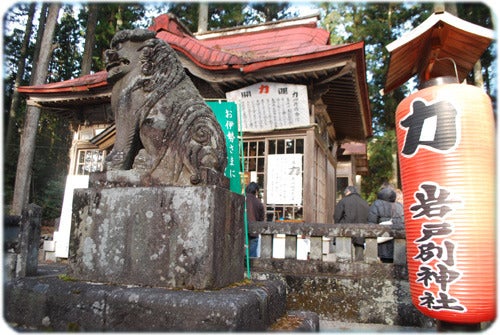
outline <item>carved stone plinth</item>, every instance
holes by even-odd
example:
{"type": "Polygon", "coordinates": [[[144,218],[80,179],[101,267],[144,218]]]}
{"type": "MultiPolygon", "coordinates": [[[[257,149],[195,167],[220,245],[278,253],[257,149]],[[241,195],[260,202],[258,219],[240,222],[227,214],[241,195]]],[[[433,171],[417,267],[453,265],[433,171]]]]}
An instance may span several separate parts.
{"type": "Polygon", "coordinates": [[[244,197],[215,186],[198,186],[182,187],[166,186],[164,187],[128,187],[79,189],[75,191],[74,198],[69,263],[69,276],[81,280],[110,283],[140,285],[158,287],[200,289],[217,289],[242,280],[244,276],[244,234],[243,223],[244,197]]]}

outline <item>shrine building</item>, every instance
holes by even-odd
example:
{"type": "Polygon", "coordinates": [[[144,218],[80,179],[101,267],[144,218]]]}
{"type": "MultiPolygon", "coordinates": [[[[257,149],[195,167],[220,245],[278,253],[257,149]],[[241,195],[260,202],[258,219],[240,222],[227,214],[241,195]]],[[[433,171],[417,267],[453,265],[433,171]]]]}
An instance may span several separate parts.
{"type": "MultiPolygon", "coordinates": [[[[338,196],[347,185],[360,185],[360,180],[368,171],[366,142],[372,135],[372,122],[366,77],[364,42],[336,45],[330,45],[330,32],[318,27],[318,15],[192,34],[174,15],[165,14],[157,17],[149,29],[156,32],[156,37],[166,41],[177,53],[187,73],[206,101],[234,101],[238,107],[240,130],[243,137],[244,182],[255,181],[260,185],[262,201],[266,204],[269,220],[285,220],[295,222],[333,223],[333,212],[338,196]]],[[[105,157],[113,147],[115,131],[110,103],[112,85],[106,81],[107,71],[102,71],[66,81],[35,86],[18,87],[18,91],[26,96],[28,104],[38,106],[45,112],[69,119],[75,130],[70,154],[71,162],[69,168],[59,228],[54,235],[56,257],[67,258],[71,220],[72,189],[88,187],[88,173],[101,170],[105,157]]]]}

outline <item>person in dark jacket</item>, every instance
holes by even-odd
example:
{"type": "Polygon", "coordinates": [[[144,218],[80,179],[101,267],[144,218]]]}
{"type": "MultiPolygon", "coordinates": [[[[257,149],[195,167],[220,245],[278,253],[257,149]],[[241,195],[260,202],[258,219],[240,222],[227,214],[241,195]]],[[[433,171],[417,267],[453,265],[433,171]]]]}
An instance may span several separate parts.
{"type": "MultiPolygon", "coordinates": [[[[334,213],[334,223],[367,223],[367,219],[369,208],[368,204],[358,193],[354,186],[347,186],[344,192],[344,198],[337,203],[334,213]]],[[[363,260],[365,237],[352,237],[352,243],[355,249],[355,261],[361,261],[363,260]]]]}
{"type": "MultiPolygon", "coordinates": [[[[379,224],[382,222],[391,220],[393,224],[404,224],[404,219],[403,208],[401,204],[396,202],[396,191],[389,185],[383,185],[377,194],[377,198],[371,206],[368,215],[368,223],[379,224]]],[[[383,263],[393,263],[394,247],[394,241],[392,238],[391,240],[378,244],[378,256],[383,263]]]]}
{"type": "MultiPolygon", "coordinates": [[[[259,186],[256,182],[252,182],[247,185],[245,192],[246,194],[246,204],[247,222],[257,222],[264,221],[265,215],[265,211],[264,206],[258,197],[259,186]]],[[[258,240],[259,236],[253,234],[249,234],[249,257],[257,257],[258,240]]]]}

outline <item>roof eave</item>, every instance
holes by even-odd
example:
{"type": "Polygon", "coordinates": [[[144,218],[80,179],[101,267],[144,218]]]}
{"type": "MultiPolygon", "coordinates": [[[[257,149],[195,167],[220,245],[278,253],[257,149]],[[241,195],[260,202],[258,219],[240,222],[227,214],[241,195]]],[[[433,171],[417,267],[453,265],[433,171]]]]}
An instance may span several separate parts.
{"type": "Polygon", "coordinates": [[[419,75],[421,80],[427,80],[446,72],[446,63],[439,64],[435,61],[461,56],[461,64],[455,63],[456,72],[448,75],[456,75],[459,81],[463,80],[472,69],[475,63],[484,52],[495,37],[493,30],[468,22],[446,12],[438,12],[433,14],[421,24],[386,46],[390,54],[390,58],[383,94],[387,94],[402,85],[414,76],[419,75]],[[433,35],[439,33],[444,35],[444,31],[459,37],[464,40],[469,40],[470,44],[458,44],[457,39],[445,38],[437,45],[433,45],[433,35]],[[465,53],[461,55],[457,54],[456,49],[462,50],[468,48],[468,57],[464,58],[465,53]]]}
{"type": "Polygon", "coordinates": [[[64,81],[33,86],[20,86],[16,89],[19,93],[28,94],[46,94],[80,92],[89,92],[98,89],[104,88],[109,85],[107,81],[107,71],[101,71],[95,73],[64,81]]]}

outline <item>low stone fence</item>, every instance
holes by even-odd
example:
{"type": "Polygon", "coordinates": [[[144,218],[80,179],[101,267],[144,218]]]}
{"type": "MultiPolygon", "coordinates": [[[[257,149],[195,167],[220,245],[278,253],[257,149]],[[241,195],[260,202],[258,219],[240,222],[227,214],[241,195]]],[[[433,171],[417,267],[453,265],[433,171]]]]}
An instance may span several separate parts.
{"type": "Polygon", "coordinates": [[[404,225],[347,224],[296,223],[284,222],[254,222],[249,224],[249,233],[261,234],[261,242],[260,257],[264,259],[272,259],[273,251],[273,241],[276,235],[280,234],[285,235],[285,259],[297,259],[297,239],[302,238],[308,239],[310,248],[308,259],[313,260],[344,262],[353,262],[353,254],[351,236],[365,237],[365,263],[378,263],[377,246],[377,237],[394,237],[394,264],[406,264],[406,237],[404,225]]]}
{"type": "Polygon", "coordinates": [[[316,312],[322,319],[356,323],[369,323],[428,328],[435,328],[435,321],[421,314],[413,305],[410,294],[406,261],[406,238],[404,225],[345,224],[297,223],[285,222],[255,222],[249,224],[249,233],[261,234],[260,257],[251,259],[250,266],[252,278],[258,280],[271,279],[285,281],[287,289],[287,310],[305,310],[316,312]],[[377,254],[377,237],[390,236],[394,238],[394,263],[380,263],[377,254]],[[351,239],[354,235],[366,238],[364,261],[355,262],[351,239]],[[296,242],[304,238],[308,240],[308,257],[303,256],[304,252],[296,246],[304,244],[296,242]],[[277,248],[283,248],[284,238],[284,257],[273,257],[277,248]]]}

